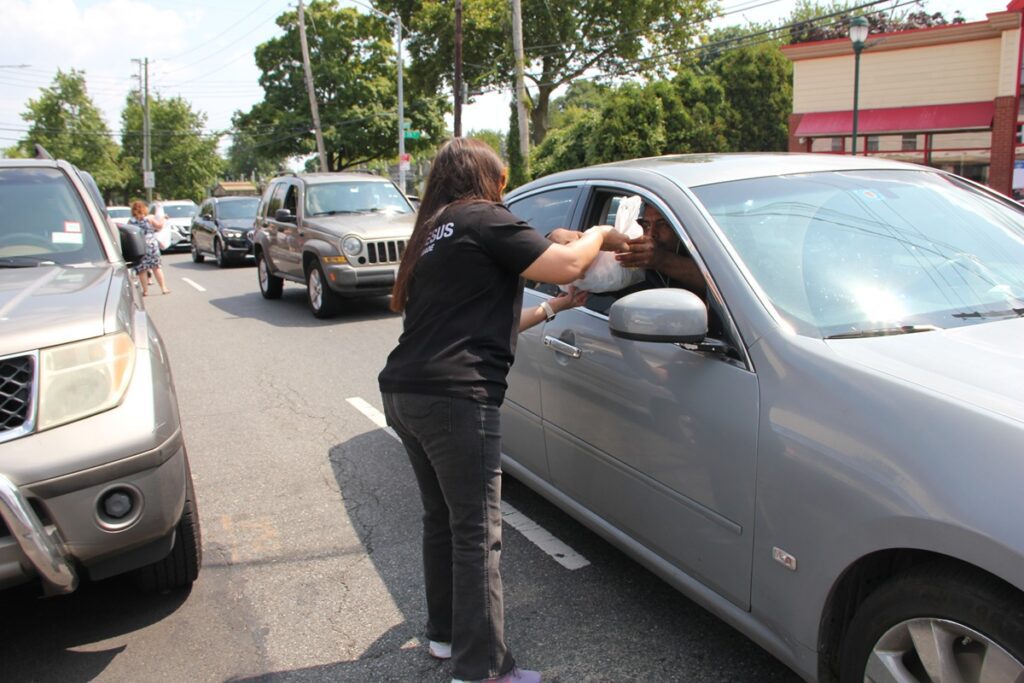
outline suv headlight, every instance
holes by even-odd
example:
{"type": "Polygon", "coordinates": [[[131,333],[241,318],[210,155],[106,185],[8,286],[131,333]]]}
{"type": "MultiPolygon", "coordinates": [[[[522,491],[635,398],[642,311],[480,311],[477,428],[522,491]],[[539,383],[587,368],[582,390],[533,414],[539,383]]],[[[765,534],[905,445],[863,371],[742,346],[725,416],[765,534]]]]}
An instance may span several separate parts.
{"type": "Polygon", "coordinates": [[[342,250],[347,256],[355,256],[361,253],[363,246],[362,242],[358,237],[352,236],[348,236],[343,239],[341,244],[342,250]]]}
{"type": "Polygon", "coordinates": [[[110,409],[121,402],[133,374],[136,350],[132,339],[127,333],[122,332],[102,337],[40,350],[40,372],[38,428],[42,430],[65,424],[110,409]]]}

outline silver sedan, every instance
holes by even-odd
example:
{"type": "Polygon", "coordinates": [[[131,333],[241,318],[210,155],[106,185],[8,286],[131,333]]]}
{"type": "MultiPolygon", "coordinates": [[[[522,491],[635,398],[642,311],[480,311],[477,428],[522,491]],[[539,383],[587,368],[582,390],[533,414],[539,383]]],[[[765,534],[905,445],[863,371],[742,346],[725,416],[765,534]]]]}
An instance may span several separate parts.
{"type": "MultiPolygon", "coordinates": [[[[638,160],[554,174],[520,188],[506,197],[509,208],[542,232],[614,222],[620,200],[636,194],[665,221],[671,255],[698,270],[705,283],[686,289],[652,264],[640,285],[599,295],[520,336],[503,413],[506,470],[572,514],[690,597],[746,634],[809,681],[1024,681],[1024,354],[1024,212],[1021,206],[976,184],[934,169],[882,160],[821,155],[701,155],[638,160]]],[[[554,291],[528,282],[523,304],[536,306],[554,291]]]]}

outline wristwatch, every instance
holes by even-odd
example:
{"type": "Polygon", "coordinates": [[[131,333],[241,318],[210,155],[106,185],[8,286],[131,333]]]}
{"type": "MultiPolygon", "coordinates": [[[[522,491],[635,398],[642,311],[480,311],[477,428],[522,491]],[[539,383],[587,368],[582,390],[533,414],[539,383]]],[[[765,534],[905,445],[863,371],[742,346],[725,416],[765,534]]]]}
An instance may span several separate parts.
{"type": "Polygon", "coordinates": [[[550,305],[547,301],[541,301],[539,305],[544,312],[547,321],[551,321],[555,318],[556,314],[550,305]]]}

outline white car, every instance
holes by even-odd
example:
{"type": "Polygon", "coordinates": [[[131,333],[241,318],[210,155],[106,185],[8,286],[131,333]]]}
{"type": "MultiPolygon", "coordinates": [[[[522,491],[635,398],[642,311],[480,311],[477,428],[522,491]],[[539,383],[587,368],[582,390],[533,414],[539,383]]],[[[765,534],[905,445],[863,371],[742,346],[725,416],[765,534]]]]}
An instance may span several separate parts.
{"type": "Polygon", "coordinates": [[[158,206],[162,206],[165,216],[166,224],[170,230],[170,243],[168,247],[161,250],[164,252],[190,248],[191,244],[190,237],[190,228],[193,217],[198,214],[198,205],[190,200],[169,200],[154,202],[150,207],[150,213],[155,214],[158,206]]]}
{"type": "Polygon", "coordinates": [[[131,217],[131,208],[127,206],[109,206],[107,209],[107,215],[116,226],[121,227],[125,225],[131,217]]]}

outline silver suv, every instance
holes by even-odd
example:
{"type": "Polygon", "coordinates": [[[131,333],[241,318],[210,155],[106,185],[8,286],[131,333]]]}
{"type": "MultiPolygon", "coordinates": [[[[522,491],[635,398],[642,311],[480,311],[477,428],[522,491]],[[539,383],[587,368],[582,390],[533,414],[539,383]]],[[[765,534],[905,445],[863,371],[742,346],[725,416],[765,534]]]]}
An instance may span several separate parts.
{"type": "Polygon", "coordinates": [[[94,580],[133,571],[144,588],[163,589],[187,587],[196,579],[201,561],[199,518],[170,369],[161,338],[147,314],[129,266],[145,254],[145,241],[136,227],[115,228],[89,175],[60,160],[0,160],[0,505],[0,589],[39,578],[46,594],[73,592],[83,570],[94,580]]]}
{"type": "Polygon", "coordinates": [[[387,295],[392,288],[400,259],[413,227],[416,212],[408,199],[390,180],[369,174],[351,173],[317,173],[281,176],[272,181],[264,193],[257,213],[254,247],[260,290],[264,298],[275,299],[281,296],[284,279],[305,283],[309,307],[317,318],[326,318],[335,314],[344,298],[387,295]]]}

